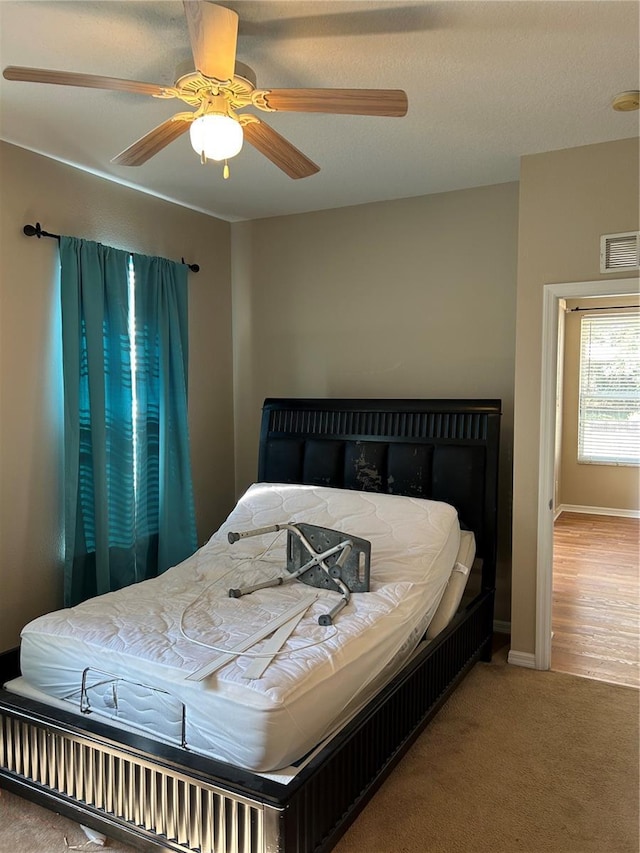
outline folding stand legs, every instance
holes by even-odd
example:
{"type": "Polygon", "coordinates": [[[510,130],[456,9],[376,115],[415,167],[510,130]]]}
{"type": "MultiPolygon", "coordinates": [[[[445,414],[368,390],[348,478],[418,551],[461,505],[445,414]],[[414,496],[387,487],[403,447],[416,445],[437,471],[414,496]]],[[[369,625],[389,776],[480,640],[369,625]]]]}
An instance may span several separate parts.
{"type": "Polygon", "coordinates": [[[228,533],[228,542],[232,544],[243,538],[287,530],[289,535],[288,544],[289,559],[287,567],[289,575],[238,589],[229,589],[229,596],[237,598],[261,589],[283,585],[299,578],[312,585],[339,591],[342,597],[328,613],[320,616],[317,623],[324,626],[331,625],[335,616],[349,603],[351,591],[368,591],[368,580],[370,545],[366,540],[360,540],[353,537],[341,538],[346,534],[324,528],[318,528],[311,525],[299,525],[292,523],[283,523],[240,533],[232,532],[228,533]],[[297,561],[302,562],[302,550],[293,548],[292,536],[297,538],[310,557],[299,567],[292,564],[297,561]],[[310,538],[320,538],[327,547],[314,547],[304,532],[310,533],[310,538]],[[343,578],[345,573],[355,579],[350,588],[343,578]],[[365,556],[363,571],[359,566],[361,553],[365,556]],[[350,556],[356,556],[356,563],[348,566],[350,556]],[[336,559],[330,565],[326,561],[336,555],[336,559]],[[330,544],[329,540],[339,538],[335,544],[330,544]],[[309,574],[314,568],[316,573],[309,574]],[[357,553],[353,554],[355,546],[357,553]]]}

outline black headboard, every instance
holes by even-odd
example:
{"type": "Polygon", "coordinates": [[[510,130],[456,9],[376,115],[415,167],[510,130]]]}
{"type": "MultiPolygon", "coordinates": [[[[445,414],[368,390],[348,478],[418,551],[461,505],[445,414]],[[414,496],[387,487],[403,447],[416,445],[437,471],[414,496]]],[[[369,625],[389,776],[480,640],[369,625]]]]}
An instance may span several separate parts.
{"type": "Polygon", "coordinates": [[[462,525],[475,532],[477,553],[483,558],[483,588],[493,588],[495,584],[498,458],[501,400],[283,399],[265,399],[261,426],[258,479],[262,482],[297,483],[404,495],[444,501],[456,507],[462,525]]]}

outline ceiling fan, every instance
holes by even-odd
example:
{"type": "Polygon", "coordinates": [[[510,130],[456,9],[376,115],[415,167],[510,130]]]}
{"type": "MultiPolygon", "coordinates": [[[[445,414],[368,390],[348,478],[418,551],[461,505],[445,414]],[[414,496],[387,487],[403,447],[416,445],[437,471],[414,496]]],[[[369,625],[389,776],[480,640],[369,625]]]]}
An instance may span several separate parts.
{"type": "Polygon", "coordinates": [[[173,87],[96,75],[13,66],[3,69],[5,79],[120,91],[148,95],[162,99],[177,98],[196,109],[192,112],[178,112],[143,136],[115,157],[112,162],[121,166],[140,166],[189,129],[193,147],[204,164],[209,159],[225,161],[224,176],[228,177],[227,160],[239,153],[244,139],[293,179],[307,177],[319,171],[318,166],[254,113],[238,112],[252,106],[263,112],[279,111],[379,116],[404,116],[409,104],[403,90],[306,88],[290,89],[258,89],[253,69],[236,60],[238,16],[233,10],[204,0],[183,0],[195,68],[180,74],[173,87]]]}

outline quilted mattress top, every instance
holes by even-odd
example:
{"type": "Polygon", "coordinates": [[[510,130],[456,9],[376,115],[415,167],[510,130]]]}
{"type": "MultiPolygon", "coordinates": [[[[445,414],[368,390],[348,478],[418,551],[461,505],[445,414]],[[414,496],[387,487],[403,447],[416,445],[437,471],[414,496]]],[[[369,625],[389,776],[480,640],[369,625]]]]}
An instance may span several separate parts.
{"type": "Polygon", "coordinates": [[[22,656],[23,675],[36,687],[58,698],[76,695],[82,671],[93,666],[171,693],[187,705],[187,740],[202,752],[257,770],[284,766],[308,750],[331,730],[340,715],[411,643],[416,644],[439,603],[458,552],[460,532],[456,510],[448,504],[404,497],[300,485],[255,484],[245,493],[225,523],[197,553],[159,577],[38,618],[23,629],[22,656]],[[331,626],[318,626],[318,615],[327,612],[339,597],[335,592],[311,588],[298,582],[261,590],[239,598],[229,598],[228,590],[286,575],[286,532],[270,533],[229,544],[227,534],[289,522],[303,522],[340,530],[371,541],[371,591],[354,594],[331,626]],[[282,648],[258,679],[246,675],[267,641],[261,640],[200,681],[187,678],[222,653],[246,642],[310,593],[318,595],[282,648]]]}

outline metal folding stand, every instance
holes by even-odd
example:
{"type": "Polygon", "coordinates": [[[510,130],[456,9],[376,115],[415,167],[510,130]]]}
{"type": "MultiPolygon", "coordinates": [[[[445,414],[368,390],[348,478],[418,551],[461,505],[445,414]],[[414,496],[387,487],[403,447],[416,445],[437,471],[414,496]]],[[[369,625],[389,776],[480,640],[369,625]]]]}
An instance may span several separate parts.
{"type": "Polygon", "coordinates": [[[229,532],[228,539],[230,545],[244,538],[287,530],[287,575],[242,588],[229,590],[229,596],[237,598],[261,589],[278,586],[297,580],[314,587],[327,589],[341,593],[341,600],[327,613],[320,616],[317,623],[324,626],[332,624],[335,617],[349,602],[352,592],[369,592],[371,543],[367,540],[351,536],[340,531],[304,523],[283,523],[244,532],[229,532]]]}

